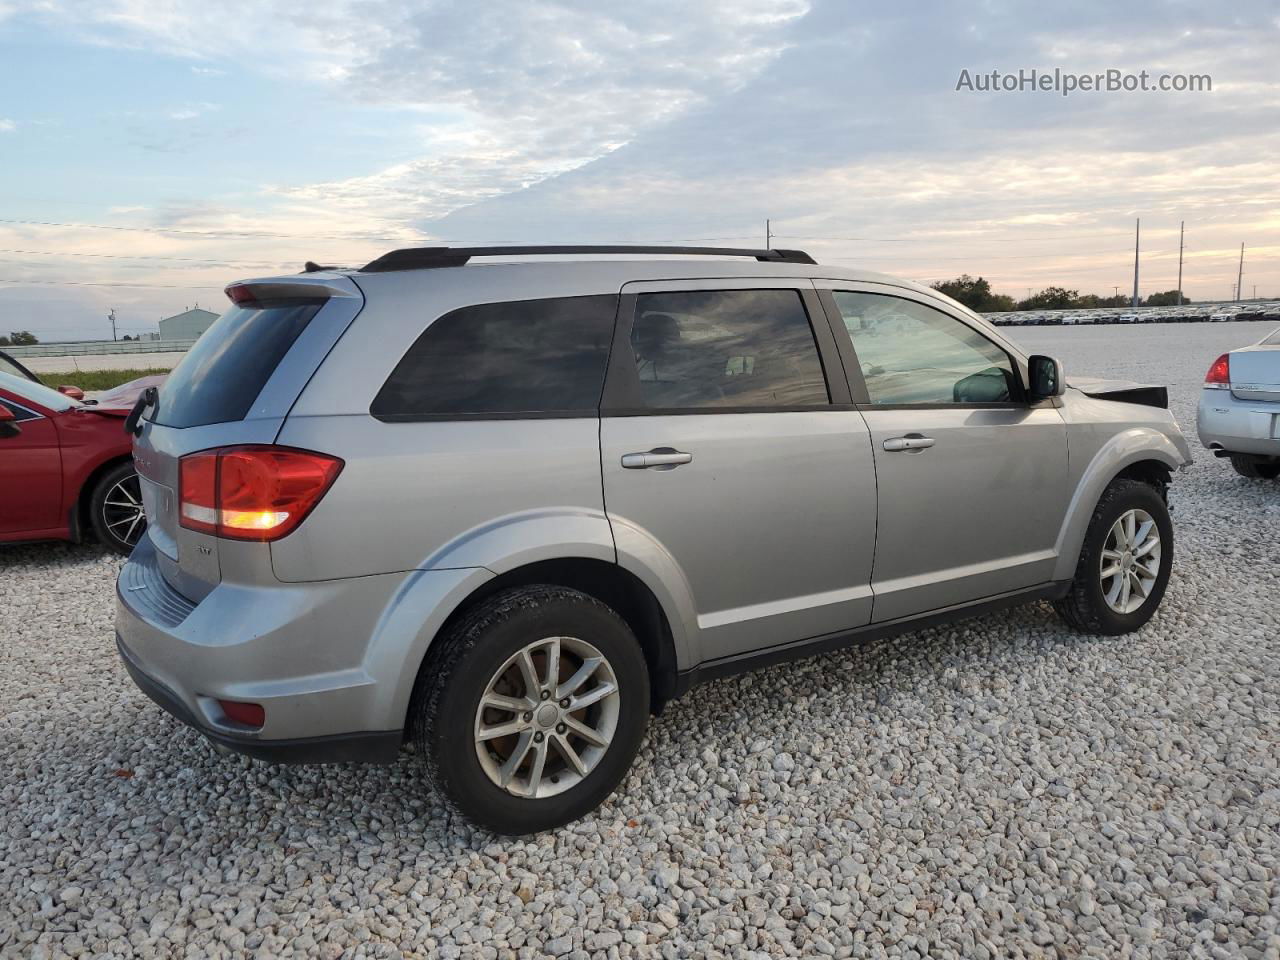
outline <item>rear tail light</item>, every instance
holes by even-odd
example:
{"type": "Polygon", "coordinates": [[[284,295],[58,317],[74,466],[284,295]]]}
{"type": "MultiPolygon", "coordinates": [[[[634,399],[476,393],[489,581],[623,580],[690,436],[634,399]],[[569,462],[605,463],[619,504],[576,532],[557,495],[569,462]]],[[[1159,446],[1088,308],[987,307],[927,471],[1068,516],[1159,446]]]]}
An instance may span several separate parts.
{"type": "Polygon", "coordinates": [[[180,459],[180,526],[227,539],[268,542],[278,540],[292,532],[318,503],[343,468],[343,461],[329,455],[283,447],[265,445],[228,447],[194,453],[180,459]]]}
{"type": "Polygon", "coordinates": [[[238,305],[255,302],[256,298],[253,290],[250,286],[242,284],[237,284],[226,288],[225,293],[232,302],[238,305]]]}
{"type": "Polygon", "coordinates": [[[1206,374],[1205,381],[1206,386],[1222,388],[1230,388],[1230,371],[1229,354],[1224,354],[1214,361],[1206,374]]]}

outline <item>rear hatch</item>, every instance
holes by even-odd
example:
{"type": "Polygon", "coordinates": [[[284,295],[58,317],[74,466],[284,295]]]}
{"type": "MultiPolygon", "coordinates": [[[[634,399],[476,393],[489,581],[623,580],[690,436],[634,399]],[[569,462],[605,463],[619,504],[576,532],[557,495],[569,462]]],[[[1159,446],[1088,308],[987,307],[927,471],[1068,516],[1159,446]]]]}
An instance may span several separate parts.
{"type": "Polygon", "coordinates": [[[249,281],[227,288],[233,306],[206,331],[158,389],[157,401],[143,412],[133,449],[151,538],[157,549],[161,575],[181,594],[198,601],[224,578],[253,583],[270,577],[269,548],[266,544],[228,541],[183,526],[180,521],[180,460],[189,453],[232,445],[274,443],[287,414],[311,376],[363,306],[363,296],[352,280],[340,274],[316,274],[290,278],[249,281]]]}
{"type": "Polygon", "coordinates": [[[1231,389],[1234,396],[1241,399],[1280,402],[1280,342],[1274,345],[1265,343],[1231,352],[1229,362],[1231,389]]]}

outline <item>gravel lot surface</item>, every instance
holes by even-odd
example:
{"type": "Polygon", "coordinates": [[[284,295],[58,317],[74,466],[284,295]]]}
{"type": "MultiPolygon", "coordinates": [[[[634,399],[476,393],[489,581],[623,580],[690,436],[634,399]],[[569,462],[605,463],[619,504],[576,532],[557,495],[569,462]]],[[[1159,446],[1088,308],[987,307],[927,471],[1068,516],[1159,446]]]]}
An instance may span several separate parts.
{"type": "MultiPolygon", "coordinates": [[[[866,956],[871,957],[1280,957],[1280,485],[1243,480],[1197,448],[1197,463],[1172,489],[1178,550],[1172,583],[1157,618],[1135,638],[1106,639],[1068,634],[1046,606],[1035,606],[705,686],[655,720],[632,775],[592,819],[524,842],[491,837],[446,819],[410,756],[389,768],[290,768],[220,757],[139,694],[117,662],[112,639],[112,581],[120,563],[95,548],[46,545],[0,551],[0,954],[5,956],[636,957],[866,956]]],[[[1015,330],[1026,346],[1063,356],[1070,370],[1170,383],[1179,421],[1190,431],[1203,370],[1222,351],[1260,338],[1261,324],[1015,330]]]]}

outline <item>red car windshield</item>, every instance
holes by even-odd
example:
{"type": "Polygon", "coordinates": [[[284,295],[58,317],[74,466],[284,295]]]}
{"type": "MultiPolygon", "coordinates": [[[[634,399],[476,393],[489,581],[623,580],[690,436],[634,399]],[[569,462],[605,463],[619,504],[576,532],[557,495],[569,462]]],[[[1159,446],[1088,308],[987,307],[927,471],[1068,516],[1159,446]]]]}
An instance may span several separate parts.
{"type": "Polygon", "coordinates": [[[0,371],[0,388],[16,396],[19,400],[26,399],[47,409],[59,412],[71,409],[79,405],[79,403],[51,388],[4,371],[0,371]]]}

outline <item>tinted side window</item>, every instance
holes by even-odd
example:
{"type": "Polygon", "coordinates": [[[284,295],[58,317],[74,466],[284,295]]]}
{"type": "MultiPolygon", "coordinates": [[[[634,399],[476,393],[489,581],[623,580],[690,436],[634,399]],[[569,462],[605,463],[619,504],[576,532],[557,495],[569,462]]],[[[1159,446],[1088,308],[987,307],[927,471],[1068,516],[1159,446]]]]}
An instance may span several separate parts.
{"type": "Polygon", "coordinates": [[[158,424],[180,428],[242,420],[285,355],[324,302],[314,300],[239,304],[220,317],[195,343],[160,387],[160,402],[150,417],[158,424]]]}
{"type": "Polygon", "coordinates": [[[721,290],[638,294],[631,340],[637,371],[641,404],[650,409],[827,405],[829,399],[818,352],[800,293],[795,290],[721,290]]]}
{"type": "Polygon", "coordinates": [[[853,342],[872,404],[935,404],[1009,402],[1018,395],[1018,383],[1011,360],[1003,350],[960,321],[930,307],[908,300],[886,295],[833,291],[833,295],[853,342]]]}
{"type": "Polygon", "coordinates": [[[594,415],[598,408],[617,308],[617,296],[606,295],[493,303],[460,308],[437,318],[404,355],[374,400],[370,412],[381,420],[404,420],[457,415],[538,414],[545,413],[594,415]]]}

